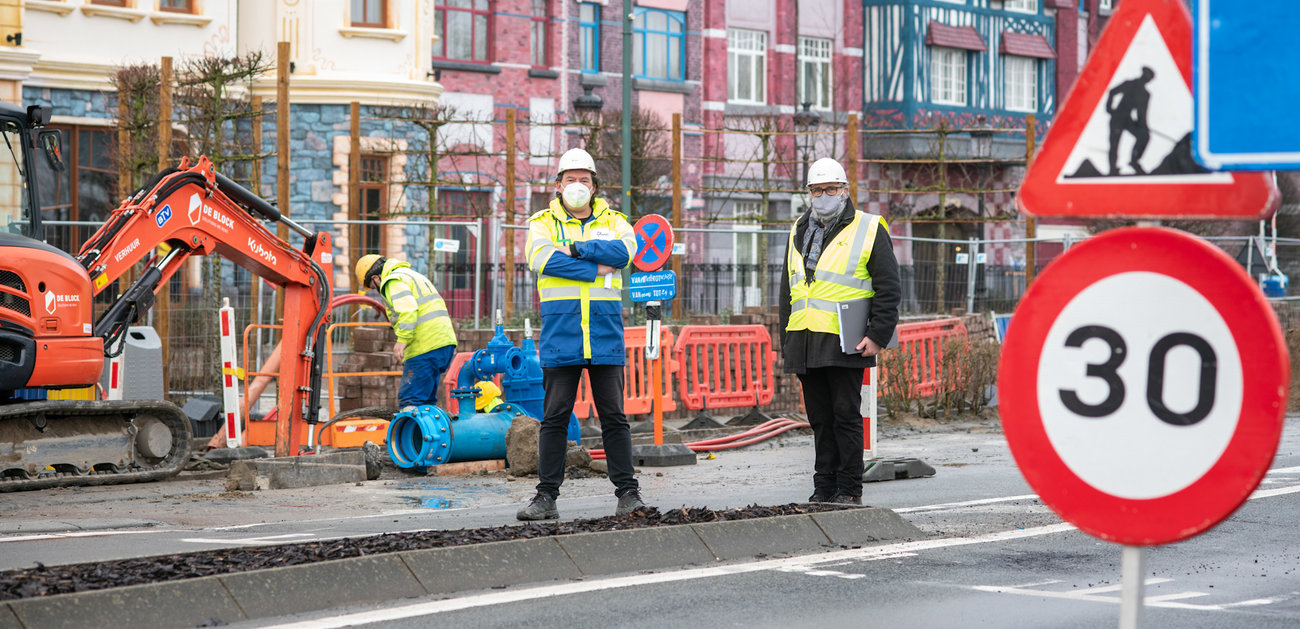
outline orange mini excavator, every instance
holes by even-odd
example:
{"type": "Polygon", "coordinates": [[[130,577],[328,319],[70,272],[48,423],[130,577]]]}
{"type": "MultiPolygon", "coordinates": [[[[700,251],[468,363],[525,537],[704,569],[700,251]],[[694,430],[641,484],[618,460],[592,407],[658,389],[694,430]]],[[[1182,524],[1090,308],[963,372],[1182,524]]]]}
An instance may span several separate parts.
{"type": "MultiPolygon", "coordinates": [[[[119,206],[74,257],[43,242],[38,189],[31,174],[43,149],[46,169],[60,170],[57,131],[38,131],[40,117],[0,103],[0,123],[12,165],[7,170],[0,145],[0,190],[6,176],[23,186],[22,208],[9,211],[9,233],[0,232],[0,491],[162,479],[178,472],[189,454],[190,420],[174,405],[165,401],[23,400],[14,395],[15,389],[84,387],[98,383],[106,357],[122,352],[128,327],[140,320],[154,302],[154,296],[189,256],[216,253],[283,289],[284,309],[275,442],[277,456],[300,454],[318,420],[322,353],[332,291],[327,269],[332,261],[329,233],[310,233],[261,198],[218,173],[207,158],[164,170],[119,206]],[[138,278],[95,320],[91,301],[141,261],[145,264],[138,278]],[[263,221],[283,223],[306,239],[302,249],[292,246],[269,229],[263,221]]],[[[0,229],[5,226],[3,198],[0,194],[0,229]]]]}

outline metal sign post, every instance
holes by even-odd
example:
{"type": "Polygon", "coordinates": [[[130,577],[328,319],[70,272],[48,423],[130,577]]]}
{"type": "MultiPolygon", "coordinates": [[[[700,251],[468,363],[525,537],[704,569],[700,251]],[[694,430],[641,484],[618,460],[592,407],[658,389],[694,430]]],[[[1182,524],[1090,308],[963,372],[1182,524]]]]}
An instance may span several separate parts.
{"type": "Polygon", "coordinates": [[[647,328],[645,353],[650,366],[652,383],[652,396],[654,435],[654,445],[663,445],[663,386],[661,368],[660,345],[661,339],[661,302],[657,301],[646,302],[647,328]]]}
{"type": "Polygon", "coordinates": [[[632,261],[634,266],[644,272],[631,274],[629,285],[629,297],[634,302],[646,303],[646,340],[645,355],[651,372],[654,444],[633,446],[633,458],[636,465],[653,466],[691,465],[696,463],[695,453],[683,444],[664,445],[663,440],[663,387],[661,345],[662,302],[675,298],[677,289],[675,272],[668,270],[658,270],[670,260],[674,240],[671,226],[661,215],[646,215],[633,226],[637,240],[637,252],[632,261]]]}

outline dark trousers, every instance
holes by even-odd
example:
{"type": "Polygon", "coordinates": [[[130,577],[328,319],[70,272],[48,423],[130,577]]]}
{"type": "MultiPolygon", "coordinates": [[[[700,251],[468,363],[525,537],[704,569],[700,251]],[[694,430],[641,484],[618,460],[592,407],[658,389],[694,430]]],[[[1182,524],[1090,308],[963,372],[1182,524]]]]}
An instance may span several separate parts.
{"type": "Polygon", "coordinates": [[[860,405],[864,368],[837,367],[809,368],[806,373],[799,375],[809,422],[814,434],[815,457],[813,478],[815,491],[828,496],[839,494],[857,497],[862,495],[862,477],[864,470],[863,425],[860,405]]]}
{"type": "Polygon", "coordinates": [[[567,432],[583,370],[587,369],[593,398],[600,422],[609,478],[616,487],[616,495],[621,497],[625,492],[639,489],[632,461],[630,428],[623,410],[624,367],[620,365],[579,365],[543,369],[544,411],[539,438],[539,475],[538,492],[557,497],[564,478],[567,449],[567,432]]]}

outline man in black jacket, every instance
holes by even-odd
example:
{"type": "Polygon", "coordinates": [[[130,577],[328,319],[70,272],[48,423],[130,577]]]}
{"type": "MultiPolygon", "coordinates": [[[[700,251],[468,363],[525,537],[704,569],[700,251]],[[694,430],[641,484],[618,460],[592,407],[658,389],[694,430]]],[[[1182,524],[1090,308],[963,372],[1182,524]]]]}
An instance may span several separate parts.
{"type": "Polygon", "coordinates": [[[849,197],[846,173],[837,161],[824,157],[810,167],[807,185],[811,196],[810,208],[793,226],[783,271],[779,307],[785,372],[796,374],[800,378],[808,418],[814,432],[815,455],[812,502],[861,503],[864,458],[861,392],[864,370],[876,365],[876,355],[890,342],[897,324],[901,290],[898,266],[884,218],[858,211],[849,197]],[[849,354],[841,350],[837,302],[871,298],[870,314],[864,339],[849,354]]]}

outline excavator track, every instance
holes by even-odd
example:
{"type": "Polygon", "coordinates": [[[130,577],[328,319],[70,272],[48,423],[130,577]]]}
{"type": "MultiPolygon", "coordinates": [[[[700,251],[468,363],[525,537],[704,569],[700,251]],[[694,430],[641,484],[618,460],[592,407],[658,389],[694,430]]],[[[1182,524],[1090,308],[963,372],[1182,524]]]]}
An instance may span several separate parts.
{"type": "Polygon", "coordinates": [[[192,432],[189,419],[176,405],[164,401],[32,401],[0,406],[0,492],[43,489],[56,487],[98,485],[161,480],[177,474],[188,459],[192,432]]]}

